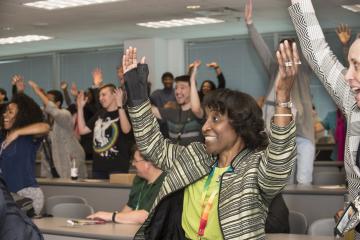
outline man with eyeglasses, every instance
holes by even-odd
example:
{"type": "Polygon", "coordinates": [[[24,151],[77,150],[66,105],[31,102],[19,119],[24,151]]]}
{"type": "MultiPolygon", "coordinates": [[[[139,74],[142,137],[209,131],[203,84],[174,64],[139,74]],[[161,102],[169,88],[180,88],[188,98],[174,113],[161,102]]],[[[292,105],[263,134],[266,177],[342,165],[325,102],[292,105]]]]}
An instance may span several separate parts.
{"type": "Polygon", "coordinates": [[[142,156],[136,145],[132,148],[133,155],[132,166],[135,167],[137,176],[134,179],[128,202],[121,211],[107,212],[100,211],[87,217],[90,219],[99,219],[110,222],[111,221],[116,223],[141,224],[146,220],[151,209],[155,199],[158,194],[163,181],[166,174],[161,169],[157,168],[149,161],[142,156]]]}

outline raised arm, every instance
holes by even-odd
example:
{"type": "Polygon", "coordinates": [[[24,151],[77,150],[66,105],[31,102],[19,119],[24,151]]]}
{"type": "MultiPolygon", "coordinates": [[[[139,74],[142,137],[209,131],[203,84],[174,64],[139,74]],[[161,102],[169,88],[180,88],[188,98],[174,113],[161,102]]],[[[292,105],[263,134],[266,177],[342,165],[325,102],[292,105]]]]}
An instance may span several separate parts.
{"type": "Polygon", "coordinates": [[[13,87],[12,88],[12,94],[15,95],[20,93],[24,93],[25,89],[24,77],[18,74],[17,74],[13,76],[11,82],[13,87]]]}
{"type": "Polygon", "coordinates": [[[147,89],[148,67],[145,63],[145,58],[142,59],[139,65],[136,56],[136,49],[131,47],[125,51],[123,58],[123,67],[125,75],[125,83],[128,95],[128,99],[127,103],[129,107],[129,112],[136,141],[143,156],[147,159],[151,160],[155,165],[164,170],[170,169],[176,161],[180,153],[186,148],[178,145],[171,144],[169,140],[164,138],[160,132],[158,123],[151,110],[151,105],[148,96],[147,89]]]}
{"type": "Polygon", "coordinates": [[[29,86],[31,87],[34,92],[40,99],[45,106],[46,107],[48,105],[49,101],[48,97],[45,94],[35,82],[30,80],[31,81],[28,81],[29,86]]]}
{"type": "Polygon", "coordinates": [[[63,81],[62,81],[60,85],[60,87],[62,90],[66,104],[68,105],[66,106],[70,106],[72,103],[72,101],[69,94],[68,90],[68,86],[67,82],[63,81]]]}
{"type": "Polygon", "coordinates": [[[118,109],[119,118],[120,126],[123,132],[127,134],[128,133],[131,131],[131,125],[127,116],[124,106],[123,102],[124,98],[123,90],[120,88],[119,88],[115,90],[115,94],[117,103],[118,109]]]}
{"type": "Polygon", "coordinates": [[[80,135],[84,135],[90,133],[91,131],[87,126],[85,122],[84,115],[84,107],[87,101],[87,96],[86,98],[83,91],[80,91],[77,97],[77,111],[78,109],[77,119],[78,127],[80,135]]]}
{"type": "Polygon", "coordinates": [[[349,49],[350,45],[351,34],[351,30],[347,24],[341,24],[337,27],[336,32],[337,36],[343,47],[343,55],[347,66],[349,65],[347,56],[348,56],[349,49]]]}
{"type": "Polygon", "coordinates": [[[191,109],[194,114],[197,118],[203,118],[204,114],[204,112],[201,106],[201,102],[199,96],[197,88],[196,79],[197,70],[200,65],[201,65],[201,61],[199,60],[195,60],[193,63],[193,68],[191,73],[190,82],[190,95],[191,109]]]}
{"type": "Polygon", "coordinates": [[[331,50],[326,41],[321,28],[317,19],[315,13],[311,0],[292,0],[293,5],[289,9],[290,14],[299,39],[304,57],[306,58],[310,66],[313,70],[337,105],[345,114],[350,111],[355,101],[353,94],[345,80],[344,76],[346,69],[338,60],[331,50]]]}
{"type": "Polygon", "coordinates": [[[218,80],[218,84],[217,88],[225,88],[226,86],[226,81],[222,72],[222,70],[217,62],[213,62],[206,64],[207,67],[212,68],[215,70],[218,80]]]}
{"type": "Polygon", "coordinates": [[[269,77],[268,80],[270,80],[270,77],[273,71],[273,69],[277,69],[277,64],[273,54],[270,50],[263,38],[258,32],[253,23],[253,0],[246,0],[245,10],[244,15],[244,20],[246,24],[248,31],[249,36],[251,41],[255,48],[261,60],[264,65],[269,77]]]}
{"type": "Polygon", "coordinates": [[[8,145],[19,137],[21,136],[36,135],[43,135],[47,134],[50,130],[50,128],[49,124],[41,122],[37,123],[34,123],[27,126],[16,129],[10,132],[7,136],[3,143],[3,145],[5,149],[8,145]]]}
{"type": "Polygon", "coordinates": [[[295,42],[290,48],[288,41],[285,41],[285,44],[280,44],[280,47],[276,54],[278,60],[279,70],[279,76],[275,83],[276,104],[275,111],[271,125],[270,138],[269,137],[270,142],[266,152],[266,156],[260,164],[259,177],[259,184],[262,190],[264,197],[270,199],[276,195],[278,191],[285,187],[295,162],[296,154],[295,138],[296,132],[295,122],[291,113],[291,106],[289,106],[290,98],[290,93],[296,76],[298,71],[299,58],[295,42]]]}

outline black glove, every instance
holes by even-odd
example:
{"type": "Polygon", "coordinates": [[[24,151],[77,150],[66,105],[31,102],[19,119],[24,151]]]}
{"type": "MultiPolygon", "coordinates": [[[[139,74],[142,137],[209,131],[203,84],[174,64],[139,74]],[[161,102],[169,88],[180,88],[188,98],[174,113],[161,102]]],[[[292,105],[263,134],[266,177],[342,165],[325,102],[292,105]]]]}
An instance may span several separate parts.
{"type": "Polygon", "coordinates": [[[146,101],[147,101],[148,97],[148,89],[147,91],[148,86],[147,81],[149,73],[148,66],[147,64],[138,64],[137,68],[135,68],[125,73],[125,85],[128,97],[128,101],[127,104],[129,107],[133,107],[141,104],[146,101]]]}

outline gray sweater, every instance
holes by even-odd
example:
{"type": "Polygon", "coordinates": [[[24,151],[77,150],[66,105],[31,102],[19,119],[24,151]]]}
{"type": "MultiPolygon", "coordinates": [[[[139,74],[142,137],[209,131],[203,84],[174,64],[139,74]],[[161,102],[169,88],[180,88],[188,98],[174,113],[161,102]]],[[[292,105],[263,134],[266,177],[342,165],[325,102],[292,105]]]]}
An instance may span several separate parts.
{"type": "MultiPolygon", "coordinates": [[[[314,143],[315,139],[312,114],[312,105],[310,89],[309,70],[303,64],[300,68],[291,93],[291,98],[297,111],[295,120],[296,124],[297,136],[299,136],[308,139],[314,143]]],[[[247,25],[250,38],[267,72],[268,78],[268,84],[266,92],[266,101],[263,109],[264,119],[268,130],[274,111],[275,98],[274,89],[274,84],[278,74],[278,64],[273,53],[272,53],[262,37],[257,31],[253,24],[247,25]]]]}

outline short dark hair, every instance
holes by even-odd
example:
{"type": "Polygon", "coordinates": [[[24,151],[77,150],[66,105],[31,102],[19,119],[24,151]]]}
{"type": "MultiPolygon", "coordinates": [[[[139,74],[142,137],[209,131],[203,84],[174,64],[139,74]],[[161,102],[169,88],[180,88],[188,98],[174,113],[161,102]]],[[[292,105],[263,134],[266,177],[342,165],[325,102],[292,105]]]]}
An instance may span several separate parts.
{"type": "Polygon", "coordinates": [[[268,144],[268,137],[265,131],[265,125],[262,116],[262,111],[253,97],[245,93],[238,91],[227,89],[216,89],[205,96],[203,105],[211,110],[217,111],[221,114],[227,114],[230,120],[230,123],[236,132],[243,140],[248,149],[255,150],[262,150],[266,148],[268,144]]]}
{"type": "MultiPolygon", "coordinates": [[[[14,95],[8,105],[12,103],[17,105],[18,111],[15,117],[15,121],[11,129],[21,128],[22,127],[35,123],[39,122],[43,122],[43,114],[41,109],[37,103],[30,97],[23,93],[19,93],[15,95],[14,95]]],[[[3,121],[1,121],[1,131],[5,132],[8,131],[4,129],[3,121]]]]}
{"type": "Polygon", "coordinates": [[[46,93],[49,94],[50,94],[54,96],[55,103],[58,102],[60,102],[60,109],[63,103],[63,96],[61,92],[57,90],[50,90],[46,93]]]}
{"type": "Polygon", "coordinates": [[[161,78],[163,82],[165,79],[165,78],[169,78],[174,79],[174,77],[172,73],[170,72],[167,72],[163,73],[163,74],[161,78]]]}
{"type": "Polygon", "coordinates": [[[188,75],[180,75],[182,76],[178,76],[175,78],[175,82],[187,82],[190,86],[190,76],[188,75]]]}
{"type": "Polygon", "coordinates": [[[99,92],[102,90],[106,88],[111,88],[114,92],[116,88],[116,86],[115,85],[110,83],[111,84],[106,84],[102,86],[99,88],[99,92]]]}

